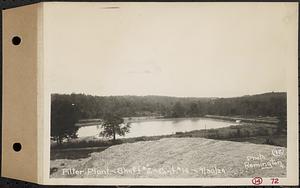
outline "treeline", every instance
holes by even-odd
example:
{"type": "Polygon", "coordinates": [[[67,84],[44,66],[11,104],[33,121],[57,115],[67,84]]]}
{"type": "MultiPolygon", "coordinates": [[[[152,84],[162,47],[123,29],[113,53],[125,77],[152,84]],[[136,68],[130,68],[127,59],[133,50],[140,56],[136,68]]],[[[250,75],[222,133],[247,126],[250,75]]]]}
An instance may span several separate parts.
{"type": "Polygon", "coordinates": [[[94,118],[99,118],[103,117],[108,113],[112,113],[121,117],[148,116],[180,117],[200,117],[208,114],[213,115],[230,116],[234,116],[238,115],[250,117],[261,116],[286,116],[286,93],[280,92],[272,92],[263,94],[230,98],[188,98],[159,96],[96,96],[81,94],[52,94],[51,101],[51,106],[52,112],[61,107],[60,103],[71,105],[78,110],[77,114],[79,119],[94,118]]]}

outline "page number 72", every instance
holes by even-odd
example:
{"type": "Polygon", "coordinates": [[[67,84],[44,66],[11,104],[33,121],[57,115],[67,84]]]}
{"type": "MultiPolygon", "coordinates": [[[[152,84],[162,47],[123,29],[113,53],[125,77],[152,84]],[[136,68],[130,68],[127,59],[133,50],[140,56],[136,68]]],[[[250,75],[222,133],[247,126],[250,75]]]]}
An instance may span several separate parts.
{"type": "Polygon", "coordinates": [[[279,179],[277,178],[271,178],[272,185],[273,184],[279,184],[279,179]]]}

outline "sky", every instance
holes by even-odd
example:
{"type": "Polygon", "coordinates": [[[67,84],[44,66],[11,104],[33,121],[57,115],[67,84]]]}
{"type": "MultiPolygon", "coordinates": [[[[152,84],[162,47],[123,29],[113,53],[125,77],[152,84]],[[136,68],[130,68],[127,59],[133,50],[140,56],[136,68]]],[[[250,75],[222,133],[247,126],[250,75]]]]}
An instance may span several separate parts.
{"type": "Polygon", "coordinates": [[[297,25],[297,3],[160,3],[106,3],[46,3],[44,7],[43,32],[45,80],[51,93],[82,93],[102,96],[117,95],[157,95],[187,97],[230,97],[248,95],[269,92],[286,91],[286,68],[292,59],[293,51],[296,47],[297,25]]]}

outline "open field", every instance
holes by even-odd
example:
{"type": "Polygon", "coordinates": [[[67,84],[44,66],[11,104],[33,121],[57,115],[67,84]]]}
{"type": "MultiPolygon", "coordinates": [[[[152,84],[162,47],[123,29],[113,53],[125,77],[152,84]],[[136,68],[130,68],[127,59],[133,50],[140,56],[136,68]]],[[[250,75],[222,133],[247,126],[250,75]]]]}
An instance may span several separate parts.
{"type": "Polygon", "coordinates": [[[92,178],[111,177],[154,178],[175,177],[185,178],[208,177],[251,177],[255,176],[272,177],[286,177],[286,148],[267,145],[216,140],[203,138],[165,138],[154,141],[143,141],[132,143],[128,143],[112,146],[101,152],[93,152],[88,158],[73,160],[63,159],[51,160],[51,177],[64,178],[77,178],[88,177],[92,178]],[[278,155],[273,155],[276,150],[283,151],[278,155]]]}

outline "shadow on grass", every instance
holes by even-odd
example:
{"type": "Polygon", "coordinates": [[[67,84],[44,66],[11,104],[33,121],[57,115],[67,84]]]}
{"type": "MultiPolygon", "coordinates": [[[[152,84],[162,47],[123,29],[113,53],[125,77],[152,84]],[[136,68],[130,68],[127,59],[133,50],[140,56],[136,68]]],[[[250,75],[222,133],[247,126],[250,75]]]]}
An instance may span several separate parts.
{"type": "Polygon", "coordinates": [[[86,158],[90,157],[90,154],[94,152],[101,152],[108,148],[109,147],[100,147],[98,148],[77,149],[69,149],[71,150],[63,149],[55,149],[51,150],[50,155],[50,160],[63,159],[68,159],[72,160],[86,158]]]}

